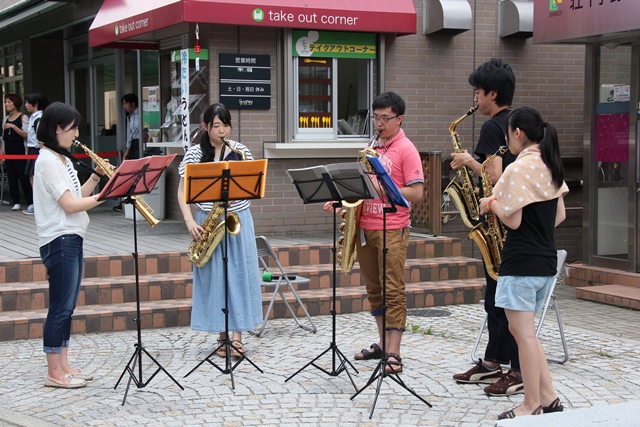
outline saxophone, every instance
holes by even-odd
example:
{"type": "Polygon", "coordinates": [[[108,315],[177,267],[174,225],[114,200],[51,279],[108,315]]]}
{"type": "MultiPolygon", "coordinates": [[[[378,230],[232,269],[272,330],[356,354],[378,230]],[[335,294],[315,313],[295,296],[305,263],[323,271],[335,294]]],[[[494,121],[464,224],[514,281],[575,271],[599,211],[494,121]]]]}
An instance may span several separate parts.
{"type": "MultiPolygon", "coordinates": [[[[77,140],[74,140],[72,144],[80,148],[92,159],[94,163],[104,171],[104,175],[110,178],[114,174],[115,170],[112,169],[111,165],[106,162],[100,157],[86,146],[77,140]]],[[[159,223],[160,220],[156,219],[153,215],[153,210],[140,196],[131,196],[131,199],[136,201],[134,205],[137,210],[149,224],[152,228],[159,223]]]]}
{"type": "MultiPolygon", "coordinates": [[[[501,253],[506,235],[506,231],[496,215],[489,210],[484,216],[487,227],[486,232],[482,223],[477,224],[468,235],[468,238],[476,242],[479,248],[488,273],[494,280],[498,280],[498,273],[501,262],[501,253]]],[[[490,197],[493,193],[493,186],[487,171],[489,164],[494,160],[497,155],[502,154],[507,150],[507,146],[502,146],[497,152],[489,157],[483,162],[481,179],[485,198],[490,197]]]]}
{"type": "MultiPolygon", "coordinates": [[[[342,204],[344,208],[340,215],[343,221],[339,226],[339,230],[342,234],[337,243],[340,248],[340,252],[338,252],[337,257],[343,272],[348,273],[352,268],[356,258],[356,249],[358,222],[360,216],[363,200],[359,200],[352,202],[343,200],[342,204]]],[[[361,162],[365,164],[369,173],[374,173],[367,160],[367,155],[378,156],[377,152],[372,147],[377,143],[380,133],[376,131],[369,145],[364,150],[360,150],[357,161],[361,162]]]]}
{"type": "MultiPolygon", "coordinates": [[[[462,220],[467,227],[472,228],[479,222],[479,207],[478,203],[479,189],[473,178],[473,172],[468,166],[464,166],[456,170],[460,183],[454,178],[445,189],[444,193],[448,194],[452,199],[461,215],[462,220]]],[[[458,124],[463,120],[474,113],[478,107],[472,107],[467,113],[451,123],[449,129],[454,147],[455,153],[460,153],[464,151],[461,145],[459,135],[455,129],[458,124]]]]}
{"type": "MultiPolygon", "coordinates": [[[[207,216],[201,225],[204,229],[204,233],[199,241],[193,240],[188,249],[188,257],[190,262],[198,267],[202,267],[208,262],[224,236],[225,226],[228,233],[234,236],[239,235],[241,228],[241,222],[239,217],[236,212],[229,212],[223,222],[225,210],[223,202],[216,202],[207,216]]],[[[233,151],[239,154],[242,160],[246,160],[246,153],[239,149],[234,148],[223,138],[224,144],[233,151]]]]}

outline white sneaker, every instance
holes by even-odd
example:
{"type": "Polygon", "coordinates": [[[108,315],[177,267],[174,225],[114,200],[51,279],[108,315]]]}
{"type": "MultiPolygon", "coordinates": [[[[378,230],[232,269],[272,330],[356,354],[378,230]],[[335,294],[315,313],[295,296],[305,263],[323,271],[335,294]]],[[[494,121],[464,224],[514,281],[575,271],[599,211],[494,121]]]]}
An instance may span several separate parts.
{"type": "Polygon", "coordinates": [[[21,208],[20,204],[16,204],[12,207],[12,211],[16,211],[21,210],[21,208]]]}
{"type": "Polygon", "coordinates": [[[3,205],[10,205],[10,202],[5,200],[2,200],[1,203],[3,205]]]}
{"type": "Polygon", "coordinates": [[[32,203],[31,206],[30,204],[26,210],[23,210],[23,213],[27,215],[34,215],[34,206],[32,203]]]}

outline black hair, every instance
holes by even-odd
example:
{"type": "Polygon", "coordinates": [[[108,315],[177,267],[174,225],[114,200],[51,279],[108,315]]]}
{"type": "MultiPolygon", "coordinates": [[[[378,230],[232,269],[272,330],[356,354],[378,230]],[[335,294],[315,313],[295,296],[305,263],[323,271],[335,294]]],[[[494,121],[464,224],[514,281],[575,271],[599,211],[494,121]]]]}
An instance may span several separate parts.
{"type": "MultiPolygon", "coordinates": [[[[217,116],[224,125],[231,126],[231,114],[225,105],[221,103],[216,103],[209,106],[205,111],[203,115],[203,121],[208,129],[213,122],[216,116],[217,116]]],[[[215,151],[210,142],[210,138],[207,130],[206,129],[200,140],[200,145],[202,152],[202,157],[200,162],[202,163],[214,161],[215,151]]]]}
{"type": "Polygon", "coordinates": [[[517,128],[521,130],[531,142],[538,143],[540,147],[541,155],[543,161],[550,170],[554,184],[558,189],[562,186],[564,179],[564,172],[560,154],[558,137],[556,127],[544,121],[539,111],[531,107],[519,107],[509,112],[505,120],[505,123],[508,130],[513,131],[517,128]]]}
{"type": "Polygon", "coordinates": [[[132,93],[127,93],[129,94],[126,94],[122,97],[121,102],[131,103],[135,103],[136,107],[138,107],[139,106],[138,97],[136,94],[132,93]]]}
{"type": "Polygon", "coordinates": [[[5,100],[10,100],[18,110],[19,110],[22,105],[23,105],[23,101],[21,97],[19,95],[15,94],[8,94],[5,96],[5,100]]]}
{"type": "Polygon", "coordinates": [[[38,110],[43,111],[46,109],[49,104],[48,99],[44,95],[39,92],[33,92],[25,95],[25,100],[30,104],[37,107],[38,110]]]}
{"type": "Polygon", "coordinates": [[[485,95],[492,91],[497,92],[496,103],[499,107],[511,106],[514,97],[516,80],[512,67],[501,59],[494,58],[482,64],[471,73],[468,79],[469,82],[474,88],[483,90],[485,95]]]}
{"type": "Polygon", "coordinates": [[[394,92],[386,92],[378,95],[374,100],[372,104],[372,110],[381,109],[390,107],[393,112],[397,115],[405,115],[405,102],[401,96],[394,92]]]}
{"type": "Polygon", "coordinates": [[[65,129],[70,126],[74,128],[78,127],[82,121],[82,117],[78,111],[73,107],[67,104],[59,102],[54,102],[46,108],[42,115],[37,131],[37,139],[47,147],[59,153],[61,149],[57,137],[56,131],[59,125],[61,129],[65,129]]]}

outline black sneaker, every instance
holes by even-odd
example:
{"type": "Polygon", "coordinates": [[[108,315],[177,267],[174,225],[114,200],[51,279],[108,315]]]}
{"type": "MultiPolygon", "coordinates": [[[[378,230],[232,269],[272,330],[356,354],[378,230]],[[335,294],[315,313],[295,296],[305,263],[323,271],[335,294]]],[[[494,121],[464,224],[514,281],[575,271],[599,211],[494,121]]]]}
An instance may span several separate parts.
{"type": "Polygon", "coordinates": [[[122,210],[122,204],[119,204],[115,206],[114,205],[113,210],[116,212],[122,212],[123,208],[122,210]]]}
{"type": "Polygon", "coordinates": [[[466,372],[458,374],[454,374],[453,378],[456,382],[461,383],[479,384],[480,383],[491,384],[501,379],[503,375],[501,367],[499,366],[493,370],[487,369],[483,364],[480,358],[475,366],[466,372]]]}

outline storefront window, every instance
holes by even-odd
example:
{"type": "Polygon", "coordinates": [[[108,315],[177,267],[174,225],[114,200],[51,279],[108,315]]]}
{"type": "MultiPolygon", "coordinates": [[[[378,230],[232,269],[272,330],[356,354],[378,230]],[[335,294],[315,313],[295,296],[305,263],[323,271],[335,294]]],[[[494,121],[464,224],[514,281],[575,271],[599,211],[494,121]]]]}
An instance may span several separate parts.
{"type": "Polygon", "coordinates": [[[376,49],[376,34],[303,31],[295,30],[293,34],[294,70],[294,86],[297,116],[295,126],[295,140],[332,139],[365,137],[369,135],[368,111],[372,96],[372,70],[376,49]]]}
{"type": "MultiPolygon", "coordinates": [[[[24,91],[22,81],[23,77],[22,54],[22,46],[20,42],[0,48],[0,86],[2,89],[2,99],[9,94],[17,94],[22,97],[24,97],[24,91]]],[[[2,106],[3,116],[7,114],[4,109],[4,102],[2,102],[2,106]]]]}
{"type": "Polygon", "coordinates": [[[618,46],[600,47],[598,88],[599,92],[595,110],[595,142],[594,146],[597,165],[597,244],[596,255],[623,260],[628,258],[628,217],[629,203],[628,198],[629,172],[629,157],[630,139],[629,128],[631,65],[631,46],[618,46]]]}

